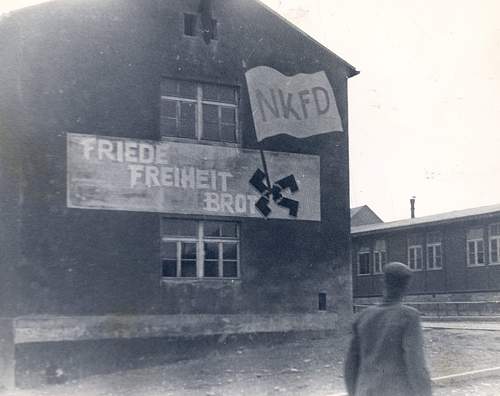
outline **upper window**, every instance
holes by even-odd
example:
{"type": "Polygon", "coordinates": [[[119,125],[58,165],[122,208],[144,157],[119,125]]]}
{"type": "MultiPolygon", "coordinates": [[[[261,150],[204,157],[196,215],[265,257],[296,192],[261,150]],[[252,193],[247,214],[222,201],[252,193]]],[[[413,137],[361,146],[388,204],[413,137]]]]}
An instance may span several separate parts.
{"type": "Polygon", "coordinates": [[[377,240],[375,243],[374,254],[373,252],[374,260],[374,272],[375,274],[379,274],[383,273],[383,269],[386,263],[387,258],[386,249],[386,245],[385,240],[377,240]]]}
{"type": "Polygon", "coordinates": [[[218,40],[218,24],[217,20],[210,17],[205,17],[204,19],[202,15],[184,13],[184,35],[194,37],[202,35],[208,44],[212,40],[218,40]]]}
{"type": "Polygon", "coordinates": [[[184,14],[184,34],[188,36],[196,36],[197,34],[197,15],[191,14],[184,14]]]}
{"type": "Polygon", "coordinates": [[[408,238],[408,265],[411,270],[416,271],[423,271],[423,264],[422,245],[421,238],[417,236],[413,235],[408,238]]]}
{"type": "Polygon", "coordinates": [[[183,80],[163,79],[161,86],[161,135],[167,137],[174,137],[208,141],[238,143],[237,89],[230,86],[200,83],[183,80]]]}
{"type": "Polygon", "coordinates": [[[437,232],[434,232],[427,235],[427,270],[438,270],[442,269],[442,250],[441,233],[437,232]]]}
{"type": "Polygon", "coordinates": [[[371,271],[370,270],[370,254],[369,249],[361,249],[358,254],[358,275],[369,275],[371,271]]]}
{"type": "Polygon", "coordinates": [[[484,236],[482,227],[475,229],[470,229],[467,233],[467,262],[468,266],[481,266],[485,264],[484,243],[484,236]]]}
{"type": "Polygon", "coordinates": [[[489,239],[490,255],[490,264],[500,264],[500,223],[498,224],[494,224],[490,225],[489,239]]]}
{"type": "Polygon", "coordinates": [[[233,222],[197,221],[162,218],[161,231],[161,244],[162,276],[168,278],[239,278],[239,229],[238,224],[233,222]]]}

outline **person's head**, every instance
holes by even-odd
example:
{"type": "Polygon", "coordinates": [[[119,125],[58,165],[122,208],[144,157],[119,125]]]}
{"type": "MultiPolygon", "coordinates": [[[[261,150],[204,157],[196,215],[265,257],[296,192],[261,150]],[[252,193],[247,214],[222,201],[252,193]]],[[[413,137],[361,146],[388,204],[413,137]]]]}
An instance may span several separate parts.
{"type": "Polygon", "coordinates": [[[399,262],[392,262],[387,264],[384,268],[384,277],[386,292],[386,296],[394,298],[402,297],[405,293],[411,280],[412,272],[406,265],[399,262]]]}

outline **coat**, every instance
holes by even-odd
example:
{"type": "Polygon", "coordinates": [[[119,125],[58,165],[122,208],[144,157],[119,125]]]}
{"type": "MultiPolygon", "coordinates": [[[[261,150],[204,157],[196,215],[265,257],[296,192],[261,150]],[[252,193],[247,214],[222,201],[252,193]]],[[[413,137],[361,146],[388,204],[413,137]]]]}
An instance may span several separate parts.
{"type": "Polygon", "coordinates": [[[432,396],[431,383],[426,366],[423,347],[423,337],[419,312],[396,301],[395,303],[386,303],[363,310],[356,319],[353,325],[353,336],[349,349],[345,365],[345,382],[350,396],[432,396]]]}

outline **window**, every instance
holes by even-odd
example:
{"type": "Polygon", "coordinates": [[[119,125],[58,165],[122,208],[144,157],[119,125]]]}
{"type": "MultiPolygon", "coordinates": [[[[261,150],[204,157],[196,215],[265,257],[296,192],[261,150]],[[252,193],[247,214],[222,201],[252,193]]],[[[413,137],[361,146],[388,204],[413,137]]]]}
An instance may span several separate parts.
{"type": "Polygon", "coordinates": [[[500,223],[491,225],[490,226],[489,240],[490,256],[490,264],[500,264],[499,249],[500,251],[500,223]]]}
{"type": "Polygon", "coordinates": [[[218,24],[217,20],[213,19],[210,22],[210,26],[211,28],[209,33],[210,35],[210,39],[213,40],[217,40],[218,38],[218,24]]]}
{"type": "Polygon", "coordinates": [[[427,235],[427,270],[438,270],[442,269],[442,249],[441,234],[438,232],[434,232],[427,235]]]}
{"type": "Polygon", "coordinates": [[[377,240],[375,244],[374,254],[374,272],[375,274],[379,274],[383,273],[383,269],[386,263],[386,245],[384,240],[377,240]]]}
{"type": "Polygon", "coordinates": [[[184,14],[184,34],[187,36],[196,36],[197,20],[197,16],[193,14],[184,14]]]}
{"type": "Polygon", "coordinates": [[[318,310],[321,311],[326,311],[327,309],[327,294],[324,292],[320,292],[318,295],[318,310]]]}
{"type": "Polygon", "coordinates": [[[408,251],[409,260],[408,258],[409,266],[409,268],[414,271],[421,271],[423,267],[422,262],[422,246],[409,246],[408,251]]]}
{"type": "Polygon", "coordinates": [[[411,270],[416,271],[423,271],[423,259],[422,246],[423,238],[418,235],[410,235],[408,239],[408,265],[411,270]]]}
{"type": "Polygon", "coordinates": [[[218,23],[216,19],[210,18],[205,18],[202,16],[200,16],[200,23],[198,23],[198,15],[185,13],[184,16],[184,35],[187,36],[195,37],[201,34],[205,40],[207,44],[212,40],[218,40],[218,23]]]}
{"type": "Polygon", "coordinates": [[[484,245],[483,230],[481,227],[476,229],[472,229],[467,232],[467,262],[468,266],[481,266],[485,264],[484,245]]]}
{"type": "Polygon", "coordinates": [[[238,143],[237,92],[235,87],[220,85],[200,83],[182,80],[164,79],[161,86],[161,134],[165,137],[173,137],[207,141],[238,143]]]}
{"type": "Polygon", "coordinates": [[[369,275],[370,273],[370,254],[369,249],[361,249],[358,254],[358,275],[369,275]]]}
{"type": "Polygon", "coordinates": [[[200,221],[182,220],[167,218],[162,218],[161,231],[162,235],[161,242],[162,276],[166,278],[239,278],[239,228],[237,223],[231,222],[200,221]]]}

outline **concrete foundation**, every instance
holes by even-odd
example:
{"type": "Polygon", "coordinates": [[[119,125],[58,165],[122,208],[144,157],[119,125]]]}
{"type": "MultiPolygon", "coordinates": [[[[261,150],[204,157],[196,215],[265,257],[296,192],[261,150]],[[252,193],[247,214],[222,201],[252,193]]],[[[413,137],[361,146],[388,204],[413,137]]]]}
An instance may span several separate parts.
{"type": "Polygon", "coordinates": [[[156,365],[187,358],[195,358],[211,351],[220,349],[233,342],[250,342],[271,339],[275,342],[302,334],[315,334],[335,331],[344,327],[336,313],[320,312],[315,314],[237,315],[117,315],[72,317],[50,316],[34,316],[5,320],[1,332],[5,334],[2,346],[2,358],[5,387],[33,387],[47,383],[60,383],[90,375],[108,373],[120,370],[156,365]]]}
{"type": "Polygon", "coordinates": [[[15,359],[14,336],[13,319],[3,318],[0,321],[0,389],[12,389],[15,384],[15,359]]]}

